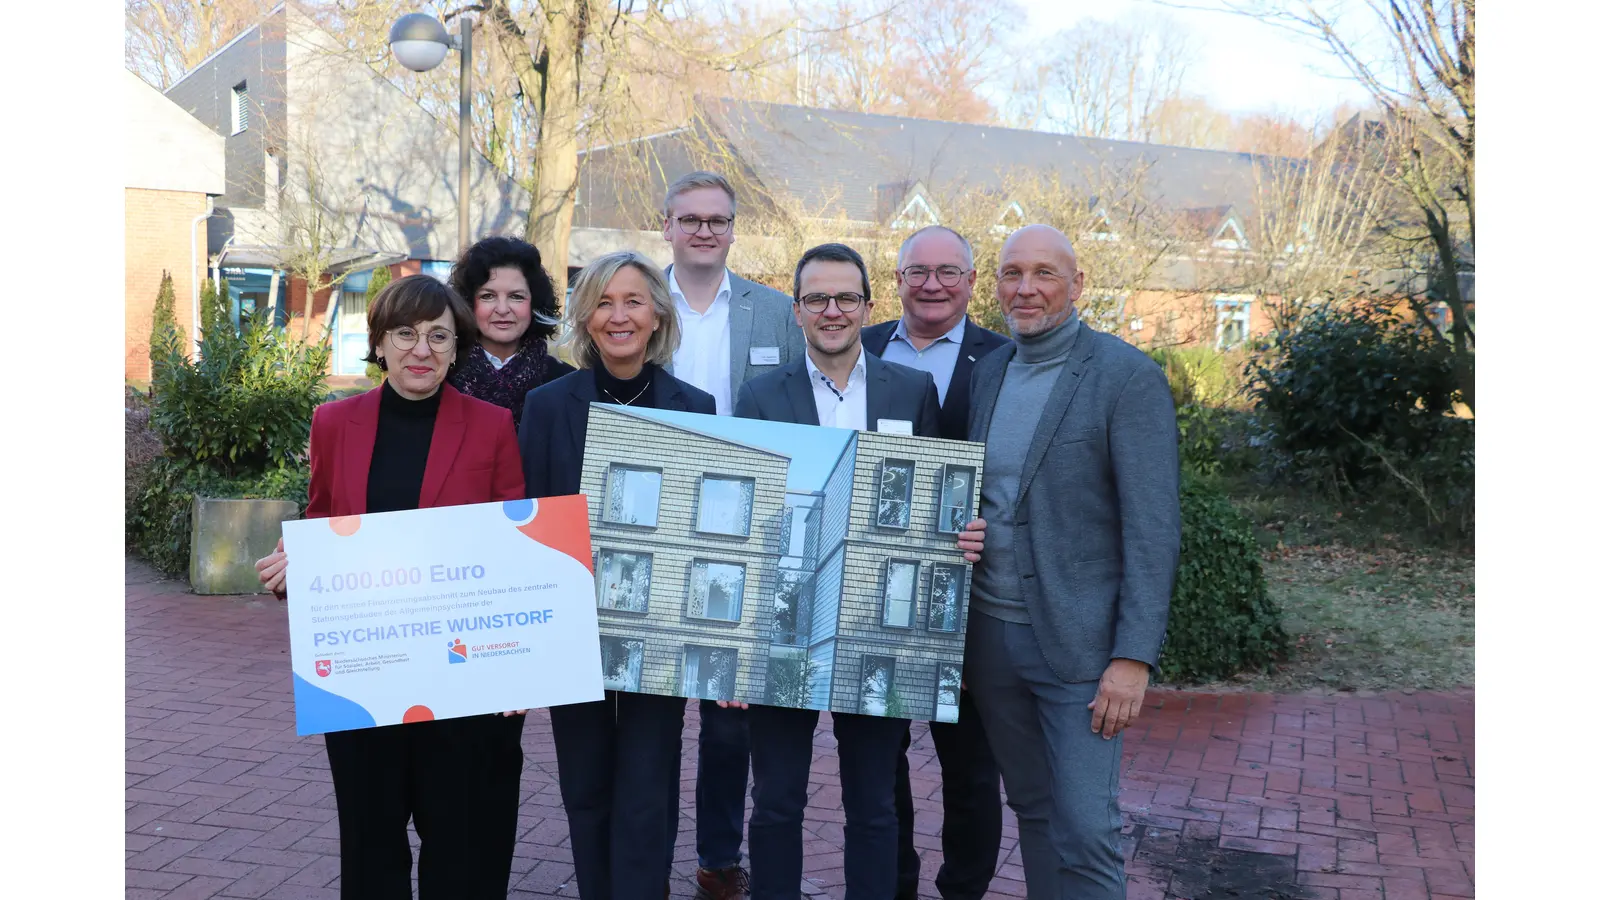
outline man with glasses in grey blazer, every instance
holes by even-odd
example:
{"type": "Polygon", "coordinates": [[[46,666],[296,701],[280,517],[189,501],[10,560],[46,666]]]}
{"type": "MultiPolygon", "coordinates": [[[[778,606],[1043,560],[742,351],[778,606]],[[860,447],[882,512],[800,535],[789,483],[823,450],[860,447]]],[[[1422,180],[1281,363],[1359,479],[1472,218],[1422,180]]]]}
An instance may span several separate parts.
{"type": "MultiPolygon", "coordinates": [[[[667,269],[668,285],[680,324],[681,342],[668,369],[673,375],[714,396],[717,415],[730,415],[739,389],[751,379],[805,357],[805,338],[794,318],[790,296],[735,275],[726,266],[735,237],[736,195],[728,179],[716,173],[696,170],[677,179],[666,190],[662,236],[672,247],[673,262],[667,269]]],[[[696,794],[697,900],[732,900],[748,895],[748,874],[741,864],[746,789],[749,769],[749,742],[745,711],[702,700],[696,794]]]]}
{"type": "Polygon", "coordinates": [[[1050,226],[1031,225],[1014,232],[1003,245],[997,273],[997,299],[1015,341],[980,359],[973,368],[969,439],[987,444],[979,513],[988,523],[987,551],[974,569],[967,640],[966,682],[979,708],[1017,821],[1028,896],[1040,900],[1120,900],[1126,896],[1117,793],[1123,730],[1136,718],[1162,646],[1180,549],[1178,435],[1171,395],[1161,368],[1135,347],[1082,323],[1075,309],[1085,280],[1068,237],[1050,226]]]}

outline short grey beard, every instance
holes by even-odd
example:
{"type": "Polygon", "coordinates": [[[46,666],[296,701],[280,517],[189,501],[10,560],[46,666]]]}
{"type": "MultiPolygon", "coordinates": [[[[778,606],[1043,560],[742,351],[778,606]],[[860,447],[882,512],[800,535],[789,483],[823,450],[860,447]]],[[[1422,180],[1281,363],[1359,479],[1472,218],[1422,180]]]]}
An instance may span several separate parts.
{"type": "Polygon", "coordinates": [[[1034,330],[1024,331],[1020,330],[1017,323],[1010,315],[1006,315],[1004,319],[1013,336],[1032,336],[1045,333],[1066,322],[1070,317],[1073,311],[1073,305],[1069,304],[1056,316],[1040,320],[1037,325],[1030,326],[1034,330]]]}

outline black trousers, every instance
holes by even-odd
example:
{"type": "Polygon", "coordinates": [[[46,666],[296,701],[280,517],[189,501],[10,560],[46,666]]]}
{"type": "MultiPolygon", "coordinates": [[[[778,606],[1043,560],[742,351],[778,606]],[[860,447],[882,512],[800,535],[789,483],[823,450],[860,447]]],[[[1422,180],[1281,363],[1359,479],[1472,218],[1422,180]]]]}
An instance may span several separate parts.
{"type": "Polygon", "coordinates": [[[329,733],[324,736],[337,802],[340,839],[341,899],[346,900],[394,900],[412,897],[412,857],[407,832],[407,821],[413,822],[421,842],[418,864],[418,897],[422,900],[461,898],[503,900],[507,896],[516,836],[523,754],[520,742],[525,716],[487,715],[329,733]]]}
{"type": "Polygon", "coordinates": [[[552,707],[550,711],[557,760],[559,788],[566,813],[579,896],[584,900],[654,900],[666,894],[677,832],[678,804],[670,795],[679,778],[685,698],[652,694],[606,691],[605,700],[552,707]]]}
{"type": "MultiPolygon", "coordinates": [[[[943,825],[941,839],[944,861],[934,881],[943,900],[981,900],[996,872],[1002,829],[1000,774],[975,704],[967,690],[961,690],[958,723],[929,722],[929,729],[942,770],[943,825]]],[[[907,732],[897,764],[895,792],[899,833],[898,847],[899,875],[896,900],[917,900],[920,860],[913,843],[914,813],[906,753],[911,741],[907,732]]]]}

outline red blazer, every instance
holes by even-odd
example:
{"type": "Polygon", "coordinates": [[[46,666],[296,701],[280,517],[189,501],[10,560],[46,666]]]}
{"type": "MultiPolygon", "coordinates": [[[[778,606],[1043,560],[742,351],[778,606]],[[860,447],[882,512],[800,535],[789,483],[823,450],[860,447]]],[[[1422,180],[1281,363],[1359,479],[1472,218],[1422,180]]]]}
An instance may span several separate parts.
{"type": "MultiPolygon", "coordinates": [[[[419,506],[425,508],[521,499],[526,496],[520,455],[509,410],[466,396],[444,383],[426,464],[419,506]]],[[[366,513],[368,478],[377,431],[381,388],[320,406],[314,412],[310,440],[310,486],[305,519],[366,513]]]]}

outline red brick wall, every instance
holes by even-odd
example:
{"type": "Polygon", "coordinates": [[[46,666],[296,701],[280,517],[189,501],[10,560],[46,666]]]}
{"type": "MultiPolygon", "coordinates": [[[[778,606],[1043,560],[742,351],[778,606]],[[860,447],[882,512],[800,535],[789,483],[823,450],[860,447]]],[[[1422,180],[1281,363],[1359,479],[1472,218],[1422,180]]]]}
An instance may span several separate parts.
{"type": "MultiPolygon", "coordinates": [[[[196,272],[191,270],[191,225],[195,217],[205,212],[206,199],[204,194],[127,188],[125,192],[125,379],[147,382],[150,377],[148,356],[151,318],[164,269],[173,277],[176,316],[179,326],[192,341],[192,303],[196,272]]],[[[198,264],[203,269],[206,263],[205,234],[199,233],[198,264]]]]}

